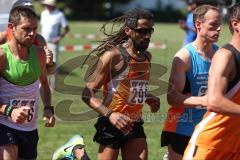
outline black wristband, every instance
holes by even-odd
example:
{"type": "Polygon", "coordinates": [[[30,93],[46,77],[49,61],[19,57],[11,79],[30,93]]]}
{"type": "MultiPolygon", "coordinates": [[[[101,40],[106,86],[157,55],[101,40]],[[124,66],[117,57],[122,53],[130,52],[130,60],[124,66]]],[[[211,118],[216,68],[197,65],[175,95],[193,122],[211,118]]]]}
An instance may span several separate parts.
{"type": "Polygon", "coordinates": [[[12,112],[14,108],[15,107],[7,105],[4,110],[4,113],[2,113],[6,116],[11,117],[12,112]]]}
{"type": "Polygon", "coordinates": [[[51,114],[54,114],[54,106],[44,106],[44,112],[45,110],[49,110],[53,113],[51,114]]]}
{"type": "Polygon", "coordinates": [[[110,117],[113,112],[112,110],[109,110],[104,116],[108,118],[110,117]]]}

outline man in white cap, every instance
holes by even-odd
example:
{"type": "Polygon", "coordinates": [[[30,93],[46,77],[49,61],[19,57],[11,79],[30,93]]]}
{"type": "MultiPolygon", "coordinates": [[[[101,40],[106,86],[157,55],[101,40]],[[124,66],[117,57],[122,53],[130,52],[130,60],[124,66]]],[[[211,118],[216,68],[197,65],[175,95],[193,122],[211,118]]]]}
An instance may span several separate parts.
{"type": "MultiPolygon", "coordinates": [[[[63,13],[64,12],[62,12],[56,8],[56,1],[54,0],[44,0],[40,3],[44,6],[44,9],[41,14],[40,24],[41,26],[41,33],[42,35],[45,39],[49,48],[49,49],[53,51],[53,61],[57,63],[58,66],[59,43],[62,38],[69,32],[69,28],[68,23],[63,13]],[[63,28],[63,32],[61,32],[61,27],[63,28]]],[[[55,75],[53,75],[50,80],[50,85],[53,89],[55,86],[54,87],[55,80],[55,75]]]]}

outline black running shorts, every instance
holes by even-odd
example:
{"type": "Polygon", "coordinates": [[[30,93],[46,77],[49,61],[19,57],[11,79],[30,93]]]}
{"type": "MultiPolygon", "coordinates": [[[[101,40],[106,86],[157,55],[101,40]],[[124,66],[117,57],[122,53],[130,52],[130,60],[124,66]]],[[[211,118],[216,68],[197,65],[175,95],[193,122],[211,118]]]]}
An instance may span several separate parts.
{"type": "Polygon", "coordinates": [[[186,148],[190,139],[190,137],[188,136],[181,135],[176,133],[164,131],[162,131],[161,140],[161,147],[162,147],[166,146],[171,145],[172,148],[174,152],[175,152],[179,154],[183,155],[186,148]]]}
{"type": "Polygon", "coordinates": [[[105,117],[100,117],[95,125],[95,127],[97,131],[93,139],[93,140],[102,145],[110,148],[117,149],[118,149],[124,146],[125,142],[131,139],[142,138],[146,138],[146,136],[144,132],[143,123],[144,123],[143,120],[141,120],[137,122],[134,123],[134,127],[132,131],[127,134],[124,134],[114,126],[110,123],[109,119],[105,117]]]}
{"type": "Polygon", "coordinates": [[[18,154],[20,159],[30,159],[32,160],[37,158],[37,145],[39,137],[38,136],[38,132],[37,130],[29,131],[21,131],[10,128],[2,124],[0,124],[0,146],[3,146],[9,144],[16,144],[18,147],[18,154]]]}

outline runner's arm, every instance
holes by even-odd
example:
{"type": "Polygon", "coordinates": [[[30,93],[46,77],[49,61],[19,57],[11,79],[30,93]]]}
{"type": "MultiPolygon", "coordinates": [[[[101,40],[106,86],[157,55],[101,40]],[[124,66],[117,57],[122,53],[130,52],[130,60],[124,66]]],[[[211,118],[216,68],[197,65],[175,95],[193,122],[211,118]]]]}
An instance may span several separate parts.
{"type": "Polygon", "coordinates": [[[175,56],[173,60],[171,74],[170,74],[168,91],[167,96],[168,103],[172,106],[177,107],[190,107],[202,105],[200,106],[206,106],[206,96],[200,96],[202,97],[188,95],[182,93],[184,89],[186,81],[186,74],[190,67],[191,62],[190,58],[190,54],[188,52],[185,48],[182,48],[175,56]]]}
{"type": "Polygon", "coordinates": [[[226,96],[227,88],[230,81],[232,80],[236,73],[236,67],[234,57],[234,55],[226,50],[227,49],[221,49],[217,51],[218,52],[214,55],[210,69],[209,76],[208,86],[207,103],[207,109],[211,111],[220,113],[229,114],[235,114],[239,115],[240,113],[240,104],[235,103],[228,98],[226,96]]]}
{"type": "MultiPolygon", "coordinates": [[[[107,117],[109,120],[113,125],[124,133],[126,133],[132,130],[133,126],[133,121],[127,116],[121,113],[116,112],[112,112],[112,110],[105,106],[99,98],[97,98],[96,94],[103,85],[105,83],[109,82],[111,77],[110,72],[112,68],[113,70],[112,62],[117,61],[113,58],[114,52],[107,52],[101,56],[100,59],[99,63],[97,68],[92,75],[93,78],[88,83],[87,81],[86,86],[83,91],[82,98],[85,103],[90,107],[101,115],[107,117]]],[[[108,94],[112,94],[110,93],[105,93],[108,94]]]]}
{"type": "Polygon", "coordinates": [[[49,50],[49,47],[48,49],[47,44],[43,36],[39,34],[37,34],[37,39],[40,47],[41,47],[45,50],[46,56],[46,64],[47,74],[49,75],[55,73],[56,68],[56,64],[57,63],[53,62],[53,55],[51,50],[49,50]]]}
{"type": "Polygon", "coordinates": [[[55,125],[54,108],[51,104],[51,93],[48,82],[47,78],[46,63],[46,57],[43,48],[38,47],[40,48],[36,49],[39,51],[38,54],[39,59],[40,63],[41,70],[41,74],[39,78],[40,84],[40,94],[43,102],[44,108],[43,119],[46,121],[45,126],[48,127],[53,127],[55,125]]]}
{"type": "Polygon", "coordinates": [[[101,56],[98,62],[97,66],[94,71],[90,78],[89,78],[90,80],[86,83],[86,87],[84,89],[82,97],[84,102],[93,109],[103,116],[110,112],[110,109],[103,105],[101,101],[96,97],[96,93],[99,91],[107,77],[108,77],[110,73],[109,69],[110,71],[111,65],[110,67],[111,62],[111,58],[112,56],[110,52],[107,52],[101,56]]]}

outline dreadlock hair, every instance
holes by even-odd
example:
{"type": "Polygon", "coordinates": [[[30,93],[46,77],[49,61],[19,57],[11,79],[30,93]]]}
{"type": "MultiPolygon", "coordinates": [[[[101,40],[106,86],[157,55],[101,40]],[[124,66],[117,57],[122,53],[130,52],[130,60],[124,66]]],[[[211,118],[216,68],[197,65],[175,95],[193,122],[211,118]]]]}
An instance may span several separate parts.
{"type": "Polygon", "coordinates": [[[97,56],[100,56],[105,52],[113,47],[118,46],[116,45],[122,44],[128,40],[128,36],[125,34],[124,29],[126,26],[132,29],[136,28],[139,19],[144,19],[153,20],[154,18],[153,14],[152,14],[148,11],[144,9],[138,8],[136,8],[134,9],[127,12],[122,16],[115,18],[108,22],[104,24],[103,25],[100,30],[101,31],[102,31],[105,36],[107,36],[108,37],[104,39],[97,42],[100,42],[100,44],[96,49],[92,50],[89,54],[96,53],[97,56]],[[109,23],[113,23],[111,27],[110,33],[108,33],[106,32],[106,28],[109,23]],[[115,27],[117,24],[119,24],[117,25],[123,24],[118,31],[114,31],[115,27]]]}
{"type": "Polygon", "coordinates": [[[128,37],[125,33],[124,29],[126,26],[132,29],[136,28],[138,23],[139,18],[140,19],[144,19],[153,20],[154,18],[153,14],[146,10],[138,8],[133,9],[127,12],[122,16],[115,18],[108,22],[104,24],[103,25],[100,30],[107,37],[104,39],[97,42],[100,42],[100,45],[91,51],[85,59],[82,64],[82,68],[87,61],[89,63],[86,63],[90,66],[88,69],[86,73],[85,80],[89,81],[88,80],[92,77],[91,76],[97,68],[99,64],[99,57],[104,53],[112,48],[117,46],[118,45],[122,44],[128,40],[128,37]],[[107,25],[109,24],[112,23],[112,25],[108,34],[106,31],[107,25]],[[119,30],[115,31],[115,28],[118,23],[118,26],[122,25],[119,30]],[[89,58],[94,52],[97,56],[96,56],[89,58]]]}

